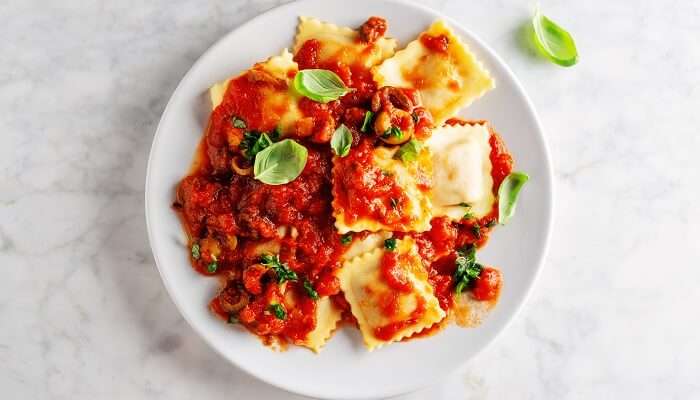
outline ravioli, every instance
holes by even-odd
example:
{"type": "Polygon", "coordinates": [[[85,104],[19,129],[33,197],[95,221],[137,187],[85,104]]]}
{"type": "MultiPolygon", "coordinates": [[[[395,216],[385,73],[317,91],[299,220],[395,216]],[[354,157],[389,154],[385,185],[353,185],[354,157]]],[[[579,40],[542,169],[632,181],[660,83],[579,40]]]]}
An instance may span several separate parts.
{"type": "Polygon", "coordinates": [[[317,301],[316,310],[316,324],[315,329],[308,333],[303,345],[317,353],[318,353],[326,342],[331,336],[342,316],[341,311],[336,308],[330,298],[331,297],[323,297],[317,301]]]}
{"type": "Polygon", "coordinates": [[[397,242],[396,248],[393,252],[385,249],[377,249],[344,263],[339,273],[340,286],[351,308],[352,313],[357,320],[366,346],[370,351],[392,342],[398,341],[431,326],[444,318],[446,314],[440,307],[432,287],[428,282],[428,276],[417,250],[414,240],[408,237],[397,242]],[[396,282],[390,283],[386,277],[394,277],[405,284],[399,291],[395,286],[396,282]],[[395,257],[395,264],[387,263],[384,257],[395,257]],[[385,267],[391,265],[390,273],[385,267]]]}
{"type": "Polygon", "coordinates": [[[430,224],[432,205],[430,194],[432,167],[430,152],[426,147],[417,155],[417,160],[405,163],[394,157],[399,147],[378,147],[368,150],[368,142],[362,142],[359,149],[351,149],[351,155],[344,157],[334,157],[333,180],[333,214],[335,218],[335,226],[339,233],[367,231],[373,232],[382,231],[421,232],[430,229],[430,224]]]}
{"type": "Polygon", "coordinates": [[[435,122],[435,126],[439,126],[458,111],[480,97],[495,86],[494,81],[488,72],[469,49],[444,21],[438,19],[419,38],[409,43],[405,49],[401,50],[378,66],[373,68],[373,76],[379,86],[391,86],[416,89],[420,92],[424,105],[431,113],[435,122]],[[443,52],[428,48],[421,39],[424,35],[431,37],[444,36],[447,40],[447,49],[443,52]]]}
{"type": "Polygon", "coordinates": [[[455,220],[461,219],[467,211],[477,218],[485,216],[491,212],[495,201],[493,191],[492,164],[490,158],[491,149],[490,142],[490,128],[485,124],[466,124],[446,125],[434,130],[433,134],[426,142],[426,146],[431,149],[433,169],[433,216],[447,216],[455,220]],[[468,210],[463,204],[469,205],[468,210]]]}
{"type": "Polygon", "coordinates": [[[307,40],[316,39],[321,43],[319,58],[320,63],[331,61],[339,61],[348,65],[359,64],[369,68],[390,57],[394,54],[397,43],[395,39],[382,37],[373,43],[367,43],[360,40],[360,35],[358,31],[347,27],[341,27],[331,23],[326,23],[314,18],[302,16],[299,24],[294,46],[295,55],[307,40]]]}
{"type": "Polygon", "coordinates": [[[292,88],[291,82],[299,67],[293,60],[293,55],[285,48],[281,55],[272,57],[264,62],[255,64],[252,68],[233,78],[215,84],[209,89],[209,93],[212,109],[216,109],[221,104],[226,96],[232,96],[228,99],[233,103],[238,117],[246,121],[248,130],[270,131],[278,127],[283,135],[291,134],[295,131],[296,121],[304,117],[298,106],[300,97],[292,88]],[[232,81],[235,87],[230,91],[232,81]]]}

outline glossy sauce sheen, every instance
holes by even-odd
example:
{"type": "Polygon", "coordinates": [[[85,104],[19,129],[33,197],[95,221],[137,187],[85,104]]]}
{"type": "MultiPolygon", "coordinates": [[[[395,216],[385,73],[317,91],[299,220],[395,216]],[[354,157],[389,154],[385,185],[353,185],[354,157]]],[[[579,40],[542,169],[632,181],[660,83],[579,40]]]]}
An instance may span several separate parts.
{"type": "MultiPolygon", "coordinates": [[[[220,105],[213,111],[192,172],[180,182],[174,206],[181,216],[191,243],[199,246],[199,256],[192,255],[192,265],[201,274],[219,276],[224,283],[222,290],[210,303],[211,310],[223,319],[239,323],[268,342],[275,340],[301,344],[316,324],[316,304],[301,284],[307,279],[321,297],[330,296],[334,304],[344,312],[344,320],[354,322],[335,276],[344,247],[335,228],[332,213],[332,154],[328,142],[335,128],[344,122],[354,137],[350,154],[340,160],[340,169],[359,169],[360,174],[340,174],[343,190],[337,199],[351,220],[367,216],[390,224],[407,218],[397,211],[408,200],[402,189],[369,162],[373,148],[382,144],[372,132],[364,133],[359,130],[376,89],[369,70],[359,64],[348,65],[335,61],[319,62],[320,41],[308,40],[294,57],[300,69],[319,68],[332,70],[349,86],[356,89],[339,100],[324,104],[302,98],[298,105],[304,117],[298,120],[290,136],[308,148],[308,160],[300,176],[288,184],[272,186],[232,171],[230,162],[237,160],[250,167],[251,161],[243,159],[239,147],[245,131],[271,133],[286,110],[284,103],[276,109],[263,108],[264,96],[268,93],[287,90],[284,83],[273,79],[253,79],[247,74],[232,80],[220,105]],[[280,284],[269,266],[261,265],[259,246],[269,246],[270,241],[276,243],[280,261],[297,274],[298,279],[280,284]],[[280,305],[285,313],[285,318],[278,318],[270,305],[280,305]],[[246,129],[233,127],[233,117],[245,120],[246,129]]],[[[454,248],[468,243],[485,244],[490,229],[484,226],[497,218],[497,205],[491,214],[479,221],[453,223],[441,218],[432,219],[432,230],[423,233],[395,234],[399,238],[409,235],[415,238],[441,307],[447,310],[452,305],[454,261],[454,248]],[[475,222],[482,227],[477,238],[474,228],[475,222]]],[[[395,316],[398,311],[398,294],[411,290],[411,284],[398,264],[399,255],[387,251],[381,263],[381,273],[386,283],[397,292],[382,301],[382,313],[395,316]]],[[[494,191],[512,168],[512,159],[496,133],[491,137],[494,191]]],[[[374,333],[379,339],[388,338],[418,320],[425,311],[424,301],[407,318],[376,329],[374,333]]],[[[386,21],[373,16],[361,29],[360,40],[375,41],[386,32],[386,21]]],[[[486,300],[500,289],[500,274],[488,273],[484,282],[475,284],[475,294],[486,300]]],[[[431,119],[429,113],[420,108],[416,125],[419,138],[426,138],[431,119]]],[[[443,45],[440,38],[422,38],[423,44],[437,51],[443,45]]],[[[450,123],[464,123],[455,119],[450,123]]]]}

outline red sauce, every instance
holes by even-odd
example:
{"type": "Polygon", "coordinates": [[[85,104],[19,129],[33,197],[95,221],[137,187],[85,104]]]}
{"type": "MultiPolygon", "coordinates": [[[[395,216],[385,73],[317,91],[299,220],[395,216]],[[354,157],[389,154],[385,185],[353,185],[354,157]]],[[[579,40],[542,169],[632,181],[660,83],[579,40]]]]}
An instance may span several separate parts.
{"type": "Polygon", "coordinates": [[[488,301],[496,299],[500,291],[502,284],[502,277],[499,270],[489,267],[485,267],[476,281],[472,292],[475,298],[482,301],[488,301]]]}
{"type": "Polygon", "coordinates": [[[398,226],[407,225],[412,222],[412,217],[403,211],[408,203],[408,198],[404,192],[402,187],[397,184],[395,178],[372,163],[374,144],[374,139],[364,138],[359,141],[358,145],[352,148],[348,156],[336,160],[336,165],[334,171],[335,184],[333,190],[335,200],[344,211],[346,221],[350,224],[362,218],[368,218],[390,226],[398,226]]]}
{"type": "Polygon", "coordinates": [[[411,292],[413,286],[409,280],[406,270],[401,267],[413,262],[408,258],[411,257],[407,254],[398,255],[395,251],[388,251],[383,254],[380,264],[380,269],[382,277],[388,286],[395,291],[400,292],[411,292]]]}
{"type": "Polygon", "coordinates": [[[359,29],[360,33],[360,38],[364,41],[370,43],[374,43],[380,38],[384,36],[387,30],[387,23],[385,19],[378,17],[373,16],[368,19],[359,29]]]}
{"type": "Polygon", "coordinates": [[[419,319],[424,315],[426,310],[425,305],[425,300],[421,297],[417,298],[417,303],[416,307],[412,312],[408,319],[392,322],[386,325],[374,329],[374,335],[377,339],[387,341],[392,339],[398,332],[416,324],[419,319]]]}
{"type": "Polygon", "coordinates": [[[420,40],[423,45],[430,50],[434,52],[441,53],[447,53],[449,46],[449,38],[444,35],[440,35],[434,36],[426,34],[421,34],[420,40]]]}

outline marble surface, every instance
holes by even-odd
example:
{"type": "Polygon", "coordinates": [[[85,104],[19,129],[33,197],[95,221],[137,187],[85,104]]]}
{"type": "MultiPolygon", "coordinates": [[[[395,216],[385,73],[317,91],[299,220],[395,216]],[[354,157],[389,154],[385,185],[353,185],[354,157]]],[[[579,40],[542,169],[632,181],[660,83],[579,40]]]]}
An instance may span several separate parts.
{"type": "MultiPolygon", "coordinates": [[[[218,37],[280,1],[17,1],[0,3],[0,36],[3,40],[0,70],[0,263],[0,384],[3,399],[163,398],[168,399],[300,399],[259,382],[226,364],[185,324],[163,289],[147,243],[143,211],[143,186],[148,150],[160,115],[172,91],[191,64],[218,37]]],[[[696,42],[700,25],[700,3],[691,1],[541,1],[542,9],[574,33],[581,56],[579,65],[567,70],[545,62],[523,47],[521,31],[535,4],[528,1],[502,0],[484,1],[436,0],[425,3],[449,14],[480,35],[503,56],[529,92],[543,122],[554,161],[557,203],[553,239],[544,272],[524,310],[499,340],[470,363],[468,367],[432,387],[402,399],[469,399],[700,398],[700,206],[700,168],[696,156],[700,150],[700,47],[696,42]]]]}

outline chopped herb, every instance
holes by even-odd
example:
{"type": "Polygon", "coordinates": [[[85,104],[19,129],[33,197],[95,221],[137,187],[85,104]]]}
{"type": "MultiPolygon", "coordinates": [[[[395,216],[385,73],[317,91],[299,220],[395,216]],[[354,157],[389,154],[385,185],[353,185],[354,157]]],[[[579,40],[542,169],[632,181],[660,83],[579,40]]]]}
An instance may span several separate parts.
{"type": "Polygon", "coordinates": [[[481,237],[481,226],[477,223],[475,223],[471,228],[471,230],[476,239],[480,239],[481,237]]]}
{"type": "Polygon", "coordinates": [[[347,245],[351,243],[352,241],[352,233],[348,233],[344,235],[343,235],[340,237],[340,241],[342,245],[347,245]]]}
{"type": "Polygon", "coordinates": [[[412,114],[411,112],[412,121],[413,119],[414,124],[418,122],[419,118],[419,117],[414,111],[412,114]]]}
{"type": "Polygon", "coordinates": [[[467,203],[463,202],[462,202],[457,205],[468,208],[471,208],[471,205],[467,203]]]}
{"type": "Polygon", "coordinates": [[[476,262],[476,247],[473,245],[469,245],[457,250],[457,256],[455,260],[456,268],[453,277],[455,284],[455,292],[459,294],[468,286],[471,281],[478,278],[482,270],[482,266],[476,262]]]}
{"type": "Polygon", "coordinates": [[[303,286],[306,291],[307,295],[314,300],[318,300],[319,298],[318,292],[315,290],[311,282],[307,279],[305,279],[303,283],[303,286]]]}
{"type": "Polygon", "coordinates": [[[296,281],[298,278],[296,273],[290,269],[286,264],[281,262],[278,255],[263,254],[261,258],[261,264],[269,267],[275,272],[278,284],[281,284],[287,281],[296,281]]]}
{"type": "Polygon", "coordinates": [[[419,154],[422,149],[423,145],[419,140],[412,139],[401,146],[400,146],[394,157],[394,158],[401,159],[404,163],[416,160],[419,154]]]}
{"type": "Polygon", "coordinates": [[[403,137],[403,133],[400,128],[393,125],[385,131],[382,135],[382,138],[390,138],[392,137],[401,138],[403,137]]]}
{"type": "Polygon", "coordinates": [[[236,128],[241,129],[245,129],[247,126],[246,122],[238,117],[237,116],[233,116],[231,122],[232,120],[232,125],[236,128]]]}
{"type": "Polygon", "coordinates": [[[218,267],[218,263],[215,259],[207,265],[207,272],[210,273],[214,273],[217,271],[218,267]]]}
{"type": "Polygon", "coordinates": [[[462,218],[463,219],[468,220],[474,218],[474,216],[470,211],[466,211],[462,218]]]}
{"type": "Polygon", "coordinates": [[[392,209],[396,209],[398,205],[398,200],[395,198],[390,198],[390,204],[392,209]]]}
{"type": "Polygon", "coordinates": [[[366,111],[363,122],[361,128],[361,132],[367,132],[371,127],[372,122],[374,118],[374,112],[370,111],[366,111]]]}
{"type": "Polygon", "coordinates": [[[270,304],[268,308],[268,310],[272,312],[275,316],[278,319],[282,320],[286,319],[286,315],[287,315],[286,311],[282,305],[280,304],[274,303],[276,304],[270,304]]]}
{"type": "Polygon", "coordinates": [[[236,315],[230,314],[229,313],[228,321],[226,321],[230,324],[235,324],[239,322],[239,321],[236,315]]]}
{"type": "Polygon", "coordinates": [[[193,259],[198,260],[199,260],[201,256],[200,247],[199,243],[193,243],[191,249],[191,254],[193,259]]]}
{"type": "Polygon", "coordinates": [[[387,250],[392,251],[396,250],[397,246],[397,239],[395,238],[389,238],[384,241],[384,246],[387,250]]]}
{"type": "Polygon", "coordinates": [[[254,133],[249,132],[245,132],[243,140],[240,142],[239,147],[244,157],[250,160],[252,160],[259,152],[268,147],[273,143],[269,136],[265,133],[258,135],[254,133]]]}
{"type": "Polygon", "coordinates": [[[393,176],[393,173],[391,171],[385,170],[381,170],[381,172],[383,176],[387,176],[388,177],[393,176]]]}
{"type": "Polygon", "coordinates": [[[496,221],[497,220],[491,220],[485,225],[487,228],[491,228],[493,227],[497,224],[496,221]]]}

